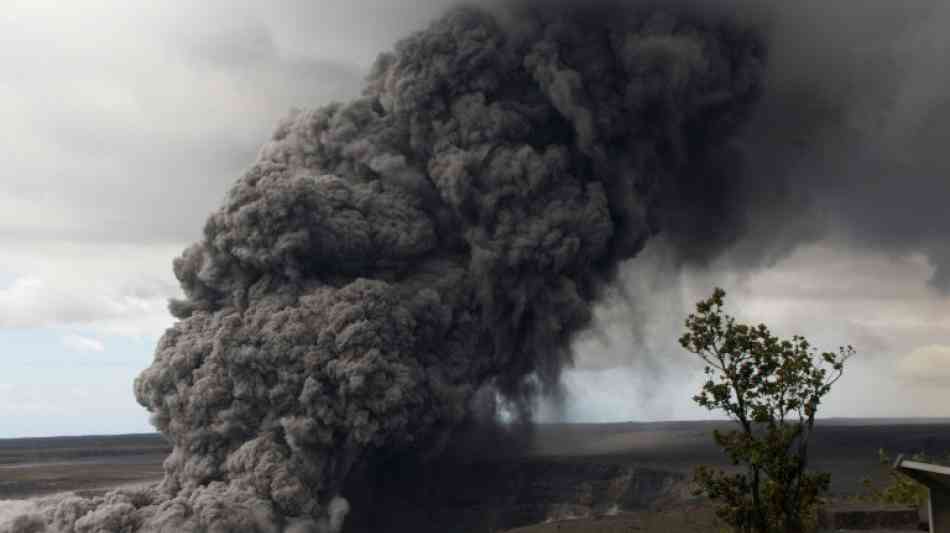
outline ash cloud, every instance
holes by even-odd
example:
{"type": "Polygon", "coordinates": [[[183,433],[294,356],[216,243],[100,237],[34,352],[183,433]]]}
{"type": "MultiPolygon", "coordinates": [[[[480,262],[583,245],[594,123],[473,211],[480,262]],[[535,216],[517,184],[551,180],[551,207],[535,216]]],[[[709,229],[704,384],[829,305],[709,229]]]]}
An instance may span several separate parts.
{"type": "MultiPolygon", "coordinates": [[[[935,268],[932,286],[945,292],[950,288],[950,248],[945,237],[950,231],[950,211],[943,205],[950,194],[950,162],[943,152],[950,116],[950,75],[943,66],[950,49],[950,39],[944,30],[950,22],[950,5],[934,0],[903,4],[880,0],[833,2],[810,0],[795,2],[732,0],[701,2],[683,0],[663,3],[708,16],[727,16],[757,28],[769,53],[761,98],[735,140],[734,148],[741,153],[723,173],[704,171],[687,187],[669,187],[662,223],[662,243],[680,264],[703,267],[715,261],[729,264],[733,271],[750,271],[775,262],[804,244],[826,241],[861,250],[900,255],[923,252],[935,268]]],[[[566,5],[569,1],[534,2],[534,5],[566,5]]]]}
{"type": "Polygon", "coordinates": [[[684,258],[700,264],[723,256],[738,269],[754,269],[789,254],[801,244],[824,240],[870,251],[898,254],[924,253],[936,269],[931,284],[942,291],[950,289],[950,251],[945,237],[950,229],[950,211],[943,205],[950,194],[950,162],[943,152],[950,115],[947,97],[950,79],[943,66],[950,44],[944,28],[950,21],[950,9],[945,2],[929,1],[907,4],[880,1],[831,3],[808,0],[794,3],[771,3],[759,18],[767,36],[769,55],[766,90],[752,120],[745,126],[741,142],[744,155],[742,171],[731,176],[723,190],[730,191],[721,206],[732,215],[715,224],[718,209],[688,209],[686,231],[667,232],[684,258]],[[719,239],[710,237],[706,222],[728,227],[719,239]],[[695,212],[712,214],[705,219],[692,216],[695,212]]]}
{"type": "MultiPolygon", "coordinates": [[[[623,261],[636,255],[648,240],[660,233],[682,262],[703,263],[728,252],[740,263],[753,265],[830,232],[875,246],[922,248],[939,262],[940,242],[920,225],[944,227],[939,212],[877,211],[901,220],[878,225],[870,205],[906,188],[886,180],[906,163],[918,176],[901,199],[940,193],[945,185],[931,179],[941,164],[904,155],[898,147],[874,151],[884,131],[917,148],[937,139],[895,118],[907,116],[888,98],[909,90],[863,77],[872,72],[903,72],[886,61],[869,69],[863,60],[891,56],[861,48],[870,36],[831,31],[835,22],[849,22],[844,11],[811,21],[817,3],[797,8],[751,3],[632,5],[605,3],[581,7],[561,2],[456,9],[378,58],[361,98],[288,116],[204,227],[204,237],[175,260],[174,269],[187,298],[170,304],[178,321],[157,345],[154,363],[135,380],[135,396],[174,445],[162,485],[90,499],[70,497],[42,504],[24,525],[56,531],[339,531],[349,508],[342,490],[350,473],[387,453],[436,454],[456,428],[464,427],[487,388],[526,418],[535,395],[557,391],[561,370],[573,363],[571,340],[591,323],[592,305],[601,298],[623,261]],[[880,116],[891,129],[872,127],[880,116]]],[[[905,25],[874,44],[897,47],[907,37],[905,25]]]]}
{"type": "Polygon", "coordinates": [[[691,185],[695,172],[725,173],[737,156],[728,145],[760,94],[765,51],[754,34],[724,21],[713,23],[681,13],[605,7],[573,9],[516,12],[517,26],[505,27],[487,10],[460,7],[378,58],[362,99],[290,115],[205,225],[204,239],[187,250],[173,265],[187,298],[170,306],[179,321],[159,342],[154,363],[135,380],[135,395],[174,445],[163,484],[137,493],[117,492],[98,500],[67,499],[44,515],[55,530],[75,518],[76,531],[98,528],[140,530],[336,531],[348,507],[339,495],[350,471],[375,456],[397,452],[432,453],[467,419],[476,393],[488,386],[510,404],[525,405],[537,392],[556,389],[561,369],[571,362],[570,338],[591,320],[590,306],[623,258],[634,256],[663,221],[665,188],[691,185]]]}

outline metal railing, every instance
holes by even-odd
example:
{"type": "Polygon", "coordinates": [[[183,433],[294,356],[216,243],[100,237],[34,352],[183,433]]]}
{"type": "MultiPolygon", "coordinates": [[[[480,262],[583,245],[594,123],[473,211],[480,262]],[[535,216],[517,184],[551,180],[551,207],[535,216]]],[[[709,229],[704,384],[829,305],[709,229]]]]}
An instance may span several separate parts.
{"type": "Polygon", "coordinates": [[[950,467],[933,464],[907,460],[902,455],[897,457],[894,465],[895,469],[927,487],[929,496],[928,503],[929,532],[934,533],[950,533],[950,467]]]}

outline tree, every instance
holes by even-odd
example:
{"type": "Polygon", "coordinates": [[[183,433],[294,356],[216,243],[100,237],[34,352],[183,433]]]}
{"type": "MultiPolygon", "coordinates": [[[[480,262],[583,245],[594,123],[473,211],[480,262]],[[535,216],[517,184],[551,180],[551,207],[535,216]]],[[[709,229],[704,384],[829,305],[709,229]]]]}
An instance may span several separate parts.
{"type": "Polygon", "coordinates": [[[686,332],[680,339],[680,345],[704,361],[707,380],[693,401],[711,410],[721,410],[737,423],[738,428],[727,432],[714,431],[714,439],[727,453],[733,465],[745,467],[733,473],[707,467],[698,467],[695,480],[701,491],[721,502],[717,514],[738,531],[760,533],[776,531],[801,533],[820,496],[829,486],[830,474],[808,471],[808,447],[820,401],[842,375],[845,361],[855,354],[851,346],[840,348],[838,352],[816,353],[805,338],[797,335],[790,340],[778,339],[763,323],[755,327],[737,323],[734,318],[723,313],[724,290],[716,288],[711,298],[697,303],[696,312],[686,319],[686,332]]]}

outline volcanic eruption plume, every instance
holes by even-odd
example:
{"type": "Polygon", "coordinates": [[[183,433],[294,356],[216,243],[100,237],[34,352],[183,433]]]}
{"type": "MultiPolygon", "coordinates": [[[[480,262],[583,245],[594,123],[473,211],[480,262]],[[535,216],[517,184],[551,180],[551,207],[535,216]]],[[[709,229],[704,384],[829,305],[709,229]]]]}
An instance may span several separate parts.
{"type": "Polygon", "coordinates": [[[591,320],[591,306],[621,261],[636,254],[652,234],[681,223],[684,199],[722,189],[742,160],[733,140],[761,93],[765,51],[756,34],[709,14],[602,5],[585,8],[554,6],[514,9],[501,18],[480,8],[457,8],[377,59],[361,99],[291,114],[206,223],[203,239],[186,250],[173,266],[187,297],[170,305],[179,321],[160,339],[152,365],[135,380],[135,395],[173,446],[160,486],[115,492],[98,499],[71,497],[38,504],[38,512],[19,521],[23,531],[339,531],[348,507],[341,487],[356,466],[383,452],[433,453],[468,416],[476,392],[489,388],[527,417],[526,400],[556,384],[563,366],[571,364],[570,339],[591,320]]]}

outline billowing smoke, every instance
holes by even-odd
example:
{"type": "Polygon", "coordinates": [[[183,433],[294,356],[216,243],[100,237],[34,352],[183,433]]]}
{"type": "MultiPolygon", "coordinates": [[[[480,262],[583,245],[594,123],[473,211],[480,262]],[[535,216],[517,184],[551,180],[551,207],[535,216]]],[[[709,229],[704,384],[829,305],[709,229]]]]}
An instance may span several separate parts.
{"type": "Polygon", "coordinates": [[[694,225],[723,219],[731,177],[742,168],[742,151],[735,139],[762,92],[766,49],[756,34],[712,13],[609,6],[578,8],[555,5],[514,9],[500,18],[482,9],[458,8],[378,58],[361,99],[291,114],[206,224],[203,240],[186,250],[173,266],[187,297],[170,305],[179,322],[158,342],[154,362],[135,381],[135,395],[174,446],[161,486],[115,492],[98,499],[69,498],[46,506],[27,525],[66,531],[339,531],[349,507],[341,491],[350,472],[370,459],[389,453],[435,453],[468,417],[476,394],[489,389],[526,418],[532,396],[555,390],[562,369],[571,363],[570,341],[591,319],[591,306],[622,260],[634,256],[654,233],[687,234],[694,225]]]}
{"type": "MultiPolygon", "coordinates": [[[[588,416],[587,420],[620,417],[696,417],[695,411],[671,412],[672,398],[687,399],[696,389],[680,362],[681,351],[675,340],[682,331],[682,317],[716,285],[726,287],[734,297],[747,298],[737,311],[771,298],[775,315],[752,311],[749,320],[763,320],[789,334],[802,333],[827,345],[853,343],[863,355],[838,399],[860,391],[861,373],[891,372],[890,365],[913,347],[947,343],[946,327],[938,323],[950,295],[950,208],[950,164],[945,145],[950,132],[950,70],[943,68],[950,53],[950,3],[938,0],[905,3],[882,0],[735,1],[733,13],[754,18],[768,47],[765,88],[751,118],[736,140],[744,156],[740,170],[684,206],[675,224],[667,224],[636,258],[624,264],[612,304],[599,308],[603,342],[586,342],[578,348],[580,372],[568,373],[569,406],[587,405],[568,416],[588,416]],[[910,255],[928,264],[920,275],[912,269],[879,269],[858,283],[859,269],[835,269],[835,262],[846,260],[857,267],[907,259],[910,255]],[[598,402],[584,395],[595,386],[601,398],[627,397],[637,390],[636,402],[598,402]],[[623,366],[603,374],[628,378],[605,380],[586,370],[623,366]],[[903,317],[926,322],[910,332],[903,317]],[[917,287],[918,276],[930,276],[930,287],[917,287]],[[809,313],[809,305],[827,306],[825,312],[809,313]],[[762,270],[781,261],[772,276],[762,270]],[[622,413],[622,405],[639,405],[622,413]]],[[[901,403],[899,408],[872,402],[851,405],[839,414],[878,416],[885,412],[904,415],[940,414],[921,396],[901,403]]],[[[831,409],[845,405],[835,400],[831,409]]]]}
{"type": "Polygon", "coordinates": [[[950,45],[945,29],[950,21],[950,4],[937,0],[903,3],[884,0],[844,1],[803,0],[798,2],[734,0],[731,10],[760,26],[769,51],[766,87],[752,119],[743,128],[739,143],[744,156],[741,171],[730,174],[720,183],[707,180],[708,188],[694,188],[674,221],[663,229],[681,260],[703,264],[715,258],[727,260],[731,270],[756,269],[794,251],[798,245],[822,241],[885,254],[904,255],[918,252],[926,256],[935,270],[931,283],[934,288],[950,291],[950,211],[945,205],[950,193],[950,164],[944,148],[950,122],[950,106],[946,97],[950,88],[950,71],[944,68],[950,45]]]}

